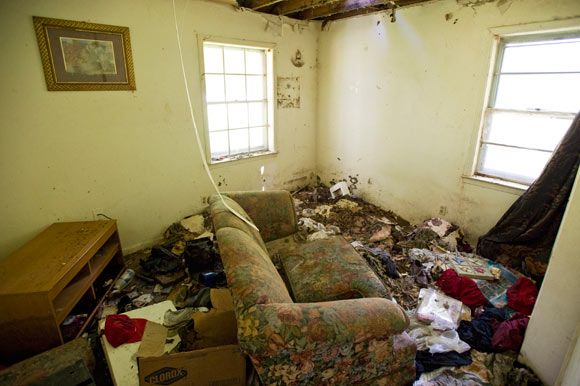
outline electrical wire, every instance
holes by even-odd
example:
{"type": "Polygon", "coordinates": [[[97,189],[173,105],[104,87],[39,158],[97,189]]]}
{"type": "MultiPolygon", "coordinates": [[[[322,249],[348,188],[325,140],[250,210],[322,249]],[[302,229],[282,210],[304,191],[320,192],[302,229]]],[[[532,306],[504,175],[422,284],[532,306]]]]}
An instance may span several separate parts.
{"type": "Polygon", "coordinates": [[[257,231],[259,231],[255,224],[248,220],[233,209],[226,203],[213,178],[206,160],[204,156],[204,152],[197,126],[192,105],[189,88],[184,63],[179,29],[177,19],[175,4],[175,0],[172,0],[174,20],[175,25],[177,42],[185,89],[191,118],[199,150],[199,153],[206,172],[215,190],[225,207],[232,213],[243,221],[248,225],[257,231]]]}

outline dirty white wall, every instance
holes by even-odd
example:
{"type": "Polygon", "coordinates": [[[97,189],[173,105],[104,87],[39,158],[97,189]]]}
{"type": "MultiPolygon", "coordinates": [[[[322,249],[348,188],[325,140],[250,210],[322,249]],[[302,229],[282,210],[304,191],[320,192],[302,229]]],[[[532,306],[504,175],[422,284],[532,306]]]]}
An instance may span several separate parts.
{"type": "Polygon", "coordinates": [[[320,71],[317,169],[324,182],[352,177],[357,181],[357,193],[371,201],[394,211],[414,222],[435,216],[442,216],[462,226],[472,241],[490,229],[522,191],[463,179],[471,167],[484,101],[493,39],[489,28],[580,16],[580,2],[576,0],[518,0],[487,3],[481,6],[467,7],[459,5],[468,1],[444,0],[398,10],[396,23],[391,23],[388,14],[378,14],[333,22],[322,32],[319,51],[320,71]]]}
{"type": "MultiPolygon", "coordinates": [[[[191,127],[178,56],[171,0],[96,1],[80,0],[46,1],[0,1],[0,35],[2,39],[2,54],[0,58],[0,177],[0,258],[5,257],[54,221],[92,220],[94,208],[117,220],[124,249],[133,250],[158,238],[169,224],[203,208],[203,198],[213,192],[204,171],[191,127]],[[32,15],[38,16],[125,26],[130,28],[137,91],[119,91],[47,92],[32,19],[32,15]]],[[[289,25],[266,29],[267,22],[263,17],[249,11],[241,12],[228,5],[195,1],[177,0],[178,19],[182,24],[184,55],[196,114],[202,124],[197,34],[276,43],[276,75],[301,78],[301,108],[278,109],[276,127],[278,154],[211,167],[213,174],[223,190],[286,187],[304,184],[314,170],[315,159],[316,87],[316,56],[319,25],[303,29],[289,25]],[[292,66],[290,59],[298,48],[306,65],[300,68],[292,66]]]]}
{"type": "MultiPolygon", "coordinates": [[[[554,246],[546,274],[527,329],[525,339],[521,351],[520,360],[529,365],[546,385],[554,385],[557,379],[570,345],[576,344],[573,340],[575,331],[580,322],[580,282],[577,277],[580,270],[580,253],[578,247],[578,236],[580,232],[580,173],[578,173],[554,246]]],[[[569,363],[567,384],[574,385],[580,384],[578,354],[569,363]],[[577,378],[570,382],[573,377],[577,378]]]]}

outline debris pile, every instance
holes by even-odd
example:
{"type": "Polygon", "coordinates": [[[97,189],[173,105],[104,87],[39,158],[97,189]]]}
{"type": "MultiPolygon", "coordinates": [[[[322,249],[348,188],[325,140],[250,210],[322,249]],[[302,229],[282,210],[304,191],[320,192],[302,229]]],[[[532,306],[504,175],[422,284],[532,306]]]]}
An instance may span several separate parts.
{"type": "Polygon", "coordinates": [[[411,321],[408,333],[417,343],[417,385],[461,384],[466,381],[476,384],[504,385],[511,379],[519,379],[521,385],[525,385],[524,379],[535,380],[533,374],[526,378],[526,370],[519,369],[516,360],[537,294],[535,284],[519,272],[510,270],[499,264],[472,253],[474,249],[465,239],[461,228],[441,218],[430,218],[415,226],[399,216],[351,195],[348,189],[338,184],[329,189],[323,186],[306,187],[293,193],[302,240],[314,240],[340,234],[359,252],[384,283],[396,302],[406,310],[411,321]]]}
{"type": "Polygon", "coordinates": [[[169,299],[178,308],[211,308],[209,297],[210,288],[226,287],[226,280],[217,246],[214,242],[208,213],[188,217],[169,226],[163,235],[163,240],[160,244],[125,257],[127,270],[117,281],[108,297],[103,303],[97,315],[98,320],[108,316],[140,308],[169,299]]]}
{"type": "MultiPolygon", "coordinates": [[[[467,380],[483,384],[502,385],[510,379],[532,379],[533,375],[527,376],[524,370],[513,368],[537,294],[535,284],[518,272],[513,272],[497,263],[473,254],[473,248],[465,239],[460,227],[440,218],[430,218],[415,226],[391,211],[385,210],[351,195],[346,184],[337,184],[330,190],[324,186],[306,187],[293,193],[298,221],[298,240],[313,241],[341,235],[358,251],[383,282],[393,297],[408,313],[411,323],[408,333],[417,343],[419,350],[417,354],[418,385],[445,384],[467,380]]],[[[100,308],[98,319],[170,299],[179,310],[166,315],[164,323],[182,338],[181,350],[195,349],[195,333],[191,316],[206,314],[212,307],[209,289],[227,286],[217,245],[213,241],[209,217],[207,213],[187,218],[170,226],[164,233],[163,242],[152,248],[125,257],[128,269],[100,308]]],[[[280,257],[271,256],[275,264],[280,257]]]]}
{"type": "Polygon", "coordinates": [[[415,248],[439,253],[458,252],[471,252],[472,248],[464,238],[460,228],[442,219],[429,219],[419,226],[414,227],[406,220],[394,213],[380,208],[359,198],[350,196],[347,189],[334,189],[343,195],[337,194],[333,198],[329,189],[323,186],[303,188],[293,194],[299,222],[299,228],[307,240],[313,240],[335,234],[342,234],[359,252],[383,281],[397,302],[408,310],[415,309],[420,289],[429,286],[448,267],[444,265],[448,258],[435,259],[431,262],[424,261],[420,264],[409,258],[409,251],[415,248]]]}

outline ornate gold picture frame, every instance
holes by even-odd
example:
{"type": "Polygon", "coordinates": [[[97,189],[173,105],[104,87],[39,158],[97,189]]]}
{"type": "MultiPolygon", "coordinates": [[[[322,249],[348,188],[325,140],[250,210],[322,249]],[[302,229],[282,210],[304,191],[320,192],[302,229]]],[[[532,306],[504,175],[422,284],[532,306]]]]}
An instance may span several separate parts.
{"type": "Polygon", "coordinates": [[[107,90],[136,90],[129,32],[129,27],[115,26],[83,22],[37,17],[33,18],[48,90],[53,91],[84,91],[107,90]]]}

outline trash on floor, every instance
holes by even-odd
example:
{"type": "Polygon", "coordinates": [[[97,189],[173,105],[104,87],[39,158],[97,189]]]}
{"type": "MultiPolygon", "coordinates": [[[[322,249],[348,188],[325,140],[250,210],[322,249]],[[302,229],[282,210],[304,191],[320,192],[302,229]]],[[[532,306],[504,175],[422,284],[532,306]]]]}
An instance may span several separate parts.
{"type": "Polygon", "coordinates": [[[201,234],[205,231],[204,224],[204,217],[201,215],[195,215],[186,218],[180,221],[180,224],[188,231],[197,235],[201,234]]]}
{"type": "MultiPolygon", "coordinates": [[[[142,342],[128,343],[122,344],[115,348],[111,345],[103,334],[100,340],[114,384],[126,386],[135,386],[139,385],[139,379],[137,357],[137,352],[142,342]]],[[[145,319],[149,322],[162,323],[164,315],[167,310],[176,310],[171,301],[164,301],[146,307],[130,311],[122,315],[132,319],[145,319]]],[[[176,335],[172,340],[165,342],[164,349],[167,353],[180,344],[180,338],[176,335]]],[[[99,332],[105,330],[105,320],[99,321],[99,332]]]]}
{"type": "Polygon", "coordinates": [[[329,191],[330,191],[331,197],[334,198],[337,196],[336,192],[342,196],[348,195],[349,197],[351,194],[347,185],[345,181],[341,181],[331,187],[329,191]]]}
{"type": "Polygon", "coordinates": [[[519,371],[512,369],[527,323],[527,317],[531,312],[537,293],[534,283],[518,271],[472,253],[475,248],[467,242],[460,227],[442,218],[430,218],[415,226],[391,211],[384,210],[357,197],[346,191],[342,196],[340,187],[349,188],[345,181],[331,187],[332,192],[324,186],[302,188],[293,194],[301,232],[307,237],[335,226],[339,228],[342,235],[365,259],[392,295],[395,301],[405,309],[411,318],[411,325],[407,331],[419,346],[418,361],[418,374],[423,373],[415,385],[472,384],[502,385],[519,375],[519,371]]]}
{"type": "Polygon", "coordinates": [[[167,328],[160,324],[154,323],[147,323],[143,339],[136,356],[139,366],[139,381],[141,385],[156,384],[169,381],[174,382],[181,379],[186,383],[207,384],[245,384],[246,359],[237,342],[237,334],[236,321],[233,309],[233,300],[228,289],[211,289],[210,296],[213,307],[209,312],[197,312],[192,309],[186,309],[180,312],[172,312],[163,316],[169,324],[180,324],[187,325],[187,319],[192,318],[194,322],[189,324],[194,332],[190,336],[195,339],[191,342],[181,342],[181,352],[175,352],[167,353],[164,347],[167,337],[167,328]]]}
{"type": "Polygon", "coordinates": [[[143,334],[147,320],[139,318],[131,319],[128,315],[108,315],[105,322],[104,334],[107,340],[113,347],[117,347],[125,343],[132,343],[140,341],[143,335],[143,334]]]}
{"type": "Polygon", "coordinates": [[[135,275],[135,271],[131,269],[127,269],[117,280],[113,286],[111,293],[113,295],[120,293],[123,289],[127,287],[128,285],[133,279],[135,275]]]}
{"type": "Polygon", "coordinates": [[[419,293],[419,304],[417,308],[417,316],[418,320],[429,322],[436,328],[441,329],[453,329],[457,328],[461,316],[462,302],[442,294],[431,288],[428,289],[422,288],[419,293]]]}
{"type": "MultiPolygon", "coordinates": [[[[297,241],[342,236],[359,252],[385,285],[397,303],[409,312],[414,311],[417,325],[410,324],[409,334],[419,345],[419,372],[423,371],[420,381],[431,379],[461,380],[482,379],[494,385],[493,376],[508,378],[508,371],[496,369],[498,363],[513,365],[507,357],[508,348],[518,350],[528,320],[507,306],[509,302],[526,315],[537,296],[525,280],[514,286],[523,275],[472,253],[473,248],[465,239],[460,227],[442,218],[430,218],[415,226],[393,212],[387,211],[352,195],[345,182],[332,192],[326,187],[306,187],[293,194],[298,220],[297,241]],[[502,338],[506,334],[513,334],[514,339],[502,338]],[[507,353],[505,359],[498,351],[507,353]]],[[[153,363],[143,374],[150,381],[170,376],[162,372],[164,360],[173,355],[190,355],[192,350],[204,350],[206,345],[228,346],[235,341],[235,317],[218,312],[221,306],[214,304],[215,288],[228,286],[219,254],[206,213],[188,217],[169,226],[161,243],[151,249],[127,256],[128,267],[134,270],[135,278],[104,302],[99,312],[102,319],[116,312],[148,310],[167,298],[173,302],[172,315],[165,323],[170,329],[170,338],[179,341],[178,347],[162,350],[173,354],[158,357],[150,353],[139,359],[140,364],[153,363]],[[231,336],[216,331],[217,324],[232,332],[231,336]]],[[[152,328],[152,333],[167,336],[167,327],[152,328]]],[[[235,363],[239,351],[228,351],[235,363]]],[[[155,322],[161,325],[165,311],[155,322]]]]}
{"type": "Polygon", "coordinates": [[[432,354],[451,351],[462,353],[471,349],[469,345],[461,340],[456,330],[452,328],[436,328],[435,324],[430,324],[417,318],[416,312],[410,311],[408,314],[410,321],[410,325],[408,329],[408,334],[416,342],[418,350],[429,350],[432,354]]]}

